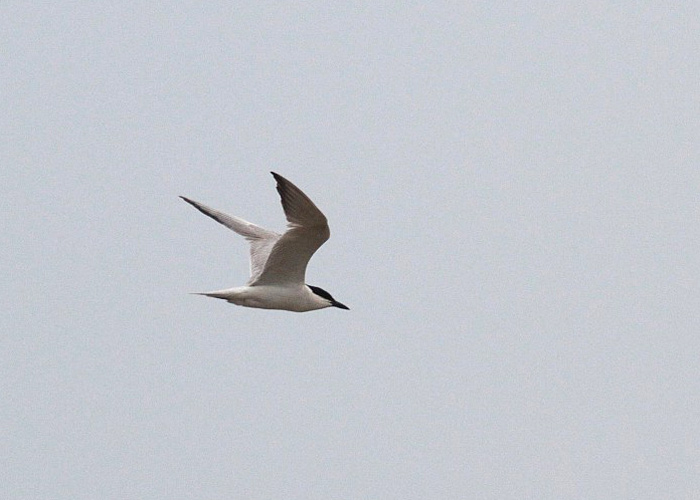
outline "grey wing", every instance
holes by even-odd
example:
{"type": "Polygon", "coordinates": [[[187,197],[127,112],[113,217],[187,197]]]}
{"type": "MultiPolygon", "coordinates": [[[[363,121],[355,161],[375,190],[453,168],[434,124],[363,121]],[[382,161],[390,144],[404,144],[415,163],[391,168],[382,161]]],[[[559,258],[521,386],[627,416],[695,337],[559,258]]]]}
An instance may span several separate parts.
{"type": "Polygon", "coordinates": [[[271,253],[276,243],[280,238],[280,235],[276,234],[275,238],[250,240],[250,271],[251,275],[247,284],[250,285],[256,282],[263,271],[271,253]]]}
{"type": "Polygon", "coordinates": [[[277,181],[277,187],[288,224],[289,228],[274,244],[270,252],[262,272],[255,280],[251,280],[250,285],[291,284],[303,284],[305,280],[305,273],[308,262],[316,251],[331,236],[326,217],[306,195],[296,186],[281,176],[273,172],[272,174],[277,181]]]}
{"type": "Polygon", "coordinates": [[[238,217],[232,216],[207,206],[199,202],[180,196],[186,202],[195,207],[199,211],[239,234],[245,237],[250,244],[250,266],[251,276],[249,283],[257,279],[264,269],[267,260],[276,242],[280,239],[281,235],[275,232],[267,230],[244,220],[238,217]]]}

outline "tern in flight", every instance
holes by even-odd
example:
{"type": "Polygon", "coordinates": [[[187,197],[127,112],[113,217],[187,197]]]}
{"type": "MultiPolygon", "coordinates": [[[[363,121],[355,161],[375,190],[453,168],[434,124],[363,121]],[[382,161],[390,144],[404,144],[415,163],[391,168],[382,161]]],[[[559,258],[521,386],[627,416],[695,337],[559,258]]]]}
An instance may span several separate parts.
{"type": "Polygon", "coordinates": [[[250,261],[251,277],[245,286],[197,294],[226,300],[230,303],[246,307],[287,310],[297,312],[303,312],[330,307],[350,309],[336,300],[326,290],[305,283],[305,273],[308,262],[316,251],[331,236],[326,217],[300,189],[279,174],[271,172],[277,182],[277,187],[288,224],[288,230],[282,235],[260,227],[237,217],[226,214],[193,200],[180,196],[184,201],[195,207],[199,211],[246,238],[250,244],[250,261]]]}

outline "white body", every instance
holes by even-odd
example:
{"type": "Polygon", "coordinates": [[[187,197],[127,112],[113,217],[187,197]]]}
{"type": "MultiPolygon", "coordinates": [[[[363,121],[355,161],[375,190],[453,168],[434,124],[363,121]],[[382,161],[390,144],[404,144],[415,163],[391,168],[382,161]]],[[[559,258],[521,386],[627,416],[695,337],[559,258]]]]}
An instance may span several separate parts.
{"type": "Polygon", "coordinates": [[[326,217],[302,191],[288,180],[273,172],[284,212],[288,222],[288,229],[283,235],[273,232],[234,216],[229,215],[187,198],[180,197],[201,212],[246,238],[250,244],[250,258],[251,276],[246,286],[198,294],[223,299],[240,306],[269,309],[278,309],[302,312],[330,307],[347,308],[323,289],[305,284],[305,273],[308,262],[317,249],[329,238],[330,232],[326,217]]]}
{"type": "Polygon", "coordinates": [[[267,286],[245,286],[212,292],[200,293],[207,296],[226,300],[230,303],[241,306],[255,308],[287,310],[297,312],[303,312],[330,307],[329,301],[315,294],[305,285],[267,286]]]}

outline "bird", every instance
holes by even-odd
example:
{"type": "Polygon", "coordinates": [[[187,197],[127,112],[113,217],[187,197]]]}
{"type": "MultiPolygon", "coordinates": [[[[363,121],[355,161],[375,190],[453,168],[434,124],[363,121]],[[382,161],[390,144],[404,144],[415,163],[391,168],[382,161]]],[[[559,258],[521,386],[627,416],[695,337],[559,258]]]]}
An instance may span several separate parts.
{"type": "Polygon", "coordinates": [[[186,197],[179,197],[204,214],[244,237],[250,243],[250,278],[245,286],[207,292],[197,292],[194,294],[226,300],[233,304],[246,307],[304,312],[331,307],[349,310],[347,306],[335,300],[332,295],[322,288],[305,283],[305,274],[308,262],[321,245],[329,239],[330,231],[326,217],[303,191],[281,175],[272,172],[287,222],[287,229],[283,235],[263,228],[235,216],[229,215],[186,197]]]}

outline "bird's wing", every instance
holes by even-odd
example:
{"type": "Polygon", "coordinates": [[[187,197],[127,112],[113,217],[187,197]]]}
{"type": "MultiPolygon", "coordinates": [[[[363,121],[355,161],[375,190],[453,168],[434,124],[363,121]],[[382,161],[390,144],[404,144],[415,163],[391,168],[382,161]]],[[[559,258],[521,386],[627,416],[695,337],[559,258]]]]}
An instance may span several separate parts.
{"type": "Polygon", "coordinates": [[[250,244],[250,267],[251,275],[250,282],[256,280],[262,272],[274,245],[282,237],[277,233],[267,230],[237,217],[229,215],[198,202],[181,196],[184,201],[195,207],[199,211],[246,238],[250,244]]]}
{"type": "Polygon", "coordinates": [[[330,233],[326,217],[306,195],[292,183],[283,177],[273,172],[272,174],[277,182],[277,187],[288,224],[288,230],[277,240],[272,249],[261,273],[256,280],[251,280],[250,285],[301,284],[305,283],[305,271],[310,258],[323,243],[328,240],[330,233]]]}

